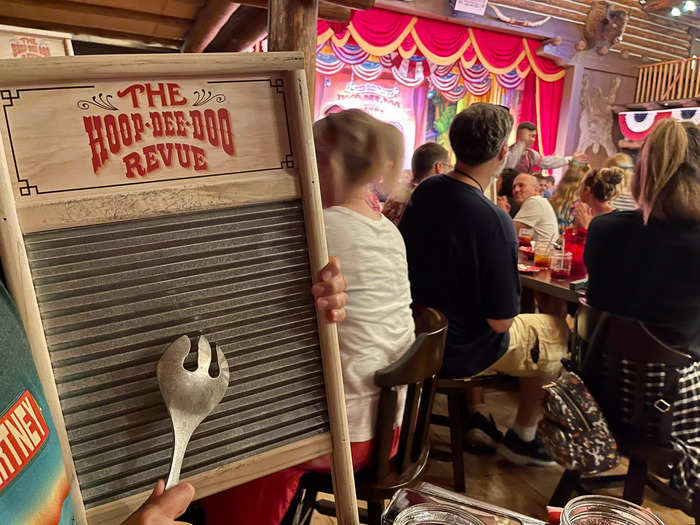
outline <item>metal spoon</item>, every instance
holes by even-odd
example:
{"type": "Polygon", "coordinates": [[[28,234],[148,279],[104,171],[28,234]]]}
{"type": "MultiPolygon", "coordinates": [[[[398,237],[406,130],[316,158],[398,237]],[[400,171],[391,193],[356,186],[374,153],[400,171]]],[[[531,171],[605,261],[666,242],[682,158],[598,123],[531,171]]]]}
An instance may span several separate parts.
{"type": "Polygon", "coordinates": [[[157,376],[160,390],[172,421],[175,441],[172,464],[166,485],[166,489],[178,484],[182,463],[186,448],[194,430],[222,399],[228,386],[229,378],[228,363],[223,353],[217,346],[216,350],[219,373],[217,377],[212,378],[209,373],[211,358],[211,347],[205,336],[200,336],[198,343],[197,369],[192,373],[184,368],[184,361],[190,351],[191,345],[189,337],[181,336],[167,348],[157,364],[157,376]]]}

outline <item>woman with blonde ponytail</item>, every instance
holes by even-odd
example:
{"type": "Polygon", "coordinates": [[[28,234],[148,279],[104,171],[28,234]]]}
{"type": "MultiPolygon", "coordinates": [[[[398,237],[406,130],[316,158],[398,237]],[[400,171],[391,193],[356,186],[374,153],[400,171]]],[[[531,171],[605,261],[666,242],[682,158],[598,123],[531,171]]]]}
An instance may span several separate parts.
{"type": "Polygon", "coordinates": [[[562,178],[557,185],[553,194],[549,201],[553,208],[557,217],[560,234],[561,234],[574,223],[575,215],[575,206],[579,197],[579,191],[582,179],[590,172],[590,167],[586,164],[579,166],[571,166],[564,174],[562,178]]]}
{"type": "MultiPolygon", "coordinates": [[[[700,276],[698,272],[700,268],[700,127],[667,119],[659,122],[644,143],[631,185],[631,190],[640,210],[613,212],[592,219],[588,232],[585,251],[585,262],[589,272],[587,296],[589,304],[596,309],[638,320],[668,345],[692,354],[697,362],[681,371],[678,399],[674,404],[672,442],[682,459],[674,466],[671,483],[690,494],[700,486],[700,276]]],[[[648,391],[662,392],[663,384],[647,384],[648,391]]]]}
{"type": "Polygon", "coordinates": [[[668,222],[700,222],[700,187],[698,179],[698,164],[700,157],[698,147],[700,140],[699,128],[691,123],[681,123],[668,119],[659,123],[642,150],[640,161],[636,168],[631,190],[641,209],[646,224],[651,217],[668,222]]]}

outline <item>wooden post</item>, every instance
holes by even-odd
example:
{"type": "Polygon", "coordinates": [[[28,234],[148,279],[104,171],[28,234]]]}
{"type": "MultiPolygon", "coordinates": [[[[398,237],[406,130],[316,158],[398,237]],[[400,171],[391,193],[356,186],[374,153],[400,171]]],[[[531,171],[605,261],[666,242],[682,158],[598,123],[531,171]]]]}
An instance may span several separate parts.
{"type": "Polygon", "coordinates": [[[315,97],[315,53],[316,49],[318,0],[270,0],[268,15],[268,51],[300,51],[304,53],[306,77],[310,107],[312,113],[315,97]]]}
{"type": "Polygon", "coordinates": [[[563,100],[568,100],[568,104],[562,104],[557,133],[557,145],[556,154],[564,156],[570,152],[575,151],[579,127],[578,117],[580,113],[580,103],[583,77],[585,73],[585,66],[580,64],[576,64],[567,69],[566,76],[564,77],[563,100]]]}
{"type": "Polygon", "coordinates": [[[264,37],[267,29],[267,13],[265,10],[253,7],[241,5],[221,30],[225,30],[228,36],[228,41],[225,45],[225,51],[234,52],[246,51],[264,37]]]}

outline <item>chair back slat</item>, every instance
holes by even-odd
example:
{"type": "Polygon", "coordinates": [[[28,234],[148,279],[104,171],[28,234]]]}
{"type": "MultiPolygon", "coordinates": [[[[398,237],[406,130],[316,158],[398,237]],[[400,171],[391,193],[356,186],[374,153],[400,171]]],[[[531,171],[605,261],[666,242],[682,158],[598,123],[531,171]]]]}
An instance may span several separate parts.
{"type": "Polygon", "coordinates": [[[416,461],[420,458],[422,453],[429,445],[429,435],[431,420],[432,409],[436,391],[437,379],[437,375],[435,377],[425,380],[422,385],[421,399],[418,412],[414,443],[411,457],[412,461],[416,461]]]}
{"type": "Polygon", "coordinates": [[[412,458],[413,444],[415,440],[416,421],[419,410],[419,404],[421,400],[422,383],[415,383],[408,385],[401,430],[401,434],[397,456],[397,461],[400,466],[401,471],[407,470],[412,462],[412,458]]]}
{"type": "Polygon", "coordinates": [[[390,455],[393,443],[393,429],[394,417],[398,402],[398,388],[384,388],[380,397],[377,415],[377,423],[375,429],[374,443],[372,451],[372,465],[377,480],[383,479],[391,472],[390,459],[390,455]]]}
{"type": "Polygon", "coordinates": [[[375,384],[381,387],[371,470],[375,473],[376,481],[379,482],[390,474],[400,474],[408,471],[428,452],[428,429],[434,401],[436,379],[442,366],[447,325],[445,316],[433,309],[425,308],[416,313],[415,321],[417,336],[414,342],[400,359],[375,374],[375,384]],[[406,399],[402,416],[398,450],[394,458],[390,459],[393,437],[393,426],[398,400],[398,393],[401,388],[406,388],[406,399]]]}

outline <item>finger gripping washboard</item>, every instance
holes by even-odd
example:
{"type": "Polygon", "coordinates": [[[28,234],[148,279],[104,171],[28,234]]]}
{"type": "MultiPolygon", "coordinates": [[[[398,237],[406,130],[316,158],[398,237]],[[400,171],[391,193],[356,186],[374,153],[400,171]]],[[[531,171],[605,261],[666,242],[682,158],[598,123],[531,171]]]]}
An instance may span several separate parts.
{"type": "MultiPolygon", "coordinates": [[[[142,503],[157,479],[167,477],[173,446],[172,426],[158,389],[155,366],[166,346],[182,335],[205,336],[224,351],[230,367],[230,382],[223,400],[192,436],[183,465],[182,478],[194,484],[199,498],[333,451],[333,470],[340,523],[357,523],[336,329],[315,313],[310,288],[327,260],[302,55],[274,53],[159,56],[77,57],[0,63],[0,196],[2,261],[10,289],[18,304],[57,429],[76,514],[81,523],[118,523],[142,503]]],[[[197,366],[192,353],[184,366],[197,366]]]]}

